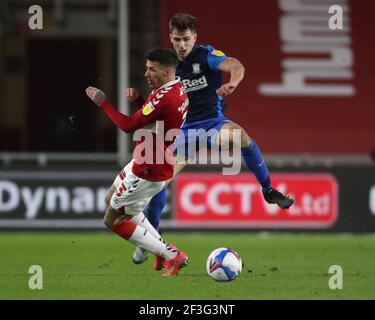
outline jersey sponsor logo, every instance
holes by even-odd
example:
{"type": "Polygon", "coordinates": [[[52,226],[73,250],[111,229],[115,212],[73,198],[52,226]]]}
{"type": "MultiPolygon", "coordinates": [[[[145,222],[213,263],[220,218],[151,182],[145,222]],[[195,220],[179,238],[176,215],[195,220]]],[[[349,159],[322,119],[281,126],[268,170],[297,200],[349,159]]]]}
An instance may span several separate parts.
{"type": "Polygon", "coordinates": [[[151,102],[148,103],[143,107],[142,114],[146,116],[150,114],[154,111],[155,108],[151,102]]]}
{"type": "Polygon", "coordinates": [[[192,63],[193,73],[196,74],[202,73],[201,72],[200,64],[198,63],[194,63],[193,65],[192,63]]]}
{"type": "Polygon", "coordinates": [[[222,51],[218,50],[214,50],[210,53],[216,56],[221,57],[225,55],[222,51]]]}
{"type": "Polygon", "coordinates": [[[189,80],[191,79],[186,79],[182,80],[182,83],[187,93],[188,92],[199,90],[208,86],[208,83],[206,78],[204,74],[201,78],[195,79],[189,80]]]}

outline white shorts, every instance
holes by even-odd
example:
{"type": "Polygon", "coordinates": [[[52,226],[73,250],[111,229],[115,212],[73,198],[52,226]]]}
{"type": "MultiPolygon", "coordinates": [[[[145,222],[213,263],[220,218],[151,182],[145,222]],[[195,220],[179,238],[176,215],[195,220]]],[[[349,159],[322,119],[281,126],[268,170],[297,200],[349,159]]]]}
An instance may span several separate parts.
{"type": "Polygon", "coordinates": [[[113,208],[124,214],[133,216],[142,212],[153,196],[160,192],[165,185],[165,181],[157,182],[145,180],[135,175],[132,170],[134,159],[124,167],[117,176],[113,184],[116,189],[111,198],[110,205],[113,208]]]}

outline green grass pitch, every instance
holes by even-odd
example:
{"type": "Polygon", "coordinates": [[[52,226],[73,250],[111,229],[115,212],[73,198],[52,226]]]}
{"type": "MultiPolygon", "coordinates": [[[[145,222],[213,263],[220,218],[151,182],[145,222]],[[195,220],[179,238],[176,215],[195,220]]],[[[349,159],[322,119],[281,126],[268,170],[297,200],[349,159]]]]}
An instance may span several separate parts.
{"type": "Polygon", "coordinates": [[[174,243],[188,253],[190,260],[189,266],[183,269],[178,276],[166,278],[152,269],[154,258],[150,257],[143,265],[135,265],[130,261],[134,247],[116,235],[104,232],[92,233],[8,233],[1,232],[0,237],[0,299],[134,299],[138,300],[167,299],[294,299],[375,299],[375,236],[371,235],[284,234],[234,233],[164,233],[165,240],[174,243]],[[233,282],[221,283],[216,282],[206,275],[205,267],[208,254],[214,249],[223,246],[229,246],[238,251],[246,265],[239,278],[233,282]],[[31,290],[28,285],[29,279],[32,275],[28,272],[30,265],[40,265],[43,270],[43,290],[31,290]],[[341,265],[343,272],[343,289],[331,290],[328,285],[329,278],[334,275],[328,273],[330,265],[341,265]]]}

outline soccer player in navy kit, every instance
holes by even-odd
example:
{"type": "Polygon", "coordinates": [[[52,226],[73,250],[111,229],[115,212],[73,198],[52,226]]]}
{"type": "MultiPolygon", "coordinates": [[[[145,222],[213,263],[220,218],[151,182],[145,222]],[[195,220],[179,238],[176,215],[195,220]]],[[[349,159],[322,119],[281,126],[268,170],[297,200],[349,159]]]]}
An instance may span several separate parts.
{"type": "MultiPolygon", "coordinates": [[[[186,120],[182,128],[184,136],[176,140],[175,147],[177,154],[174,172],[174,176],[187,165],[188,161],[181,161],[181,157],[186,158],[191,158],[189,154],[190,149],[186,148],[187,154],[180,155],[181,145],[188,145],[188,142],[198,140],[202,137],[197,136],[193,137],[188,135],[188,129],[203,129],[207,131],[215,128],[218,132],[217,137],[207,136],[207,147],[223,146],[225,136],[233,140],[233,131],[238,129],[241,133],[241,141],[230,141],[229,145],[236,146],[240,144],[242,156],[249,170],[254,174],[261,186],[265,201],[276,204],[283,209],[288,209],[295,201],[289,196],[281,193],[272,187],[267,166],[257,145],[240,126],[224,116],[224,112],[227,106],[224,97],[232,94],[244,77],[244,67],[237,59],[228,57],[222,52],[208,45],[197,45],[196,18],[187,14],[180,13],[173,16],[169,22],[170,32],[170,39],[180,61],[177,68],[176,74],[180,77],[188,95],[190,104],[186,120]],[[223,84],[222,72],[230,74],[230,81],[223,84]]],[[[165,188],[149,202],[146,213],[150,222],[158,231],[161,213],[166,203],[166,190],[165,188]]],[[[138,247],[133,256],[133,263],[141,263],[148,258],[138,247]]],[[[163,266],[157,260],[153,269],[160,270],[163,266]]]]}

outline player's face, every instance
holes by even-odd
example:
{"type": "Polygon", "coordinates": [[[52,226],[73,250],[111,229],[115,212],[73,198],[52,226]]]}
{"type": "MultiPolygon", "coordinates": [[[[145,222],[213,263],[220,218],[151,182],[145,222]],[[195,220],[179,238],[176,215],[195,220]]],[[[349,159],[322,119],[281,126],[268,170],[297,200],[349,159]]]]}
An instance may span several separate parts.
{"type": "Polygon", "coordinates": [[[189,29],[186,30],[181,32],[175,29],[174,28],[170,34],[170,39],[173,46],[177,54],[179,59],[184,59],[189,55],[193,48],[195,44],[197,38],[197,34],[189,29]]]}
{"type": "Polygon", "coordinates": [[[160,87],[166,83],[169,82],[170,73],[170,69],[168,67],[162,66],[159,62],[147,60],[146,65],[146,71],[145,76],[149,86],[153,89],[156,89],[160,87]]]}

